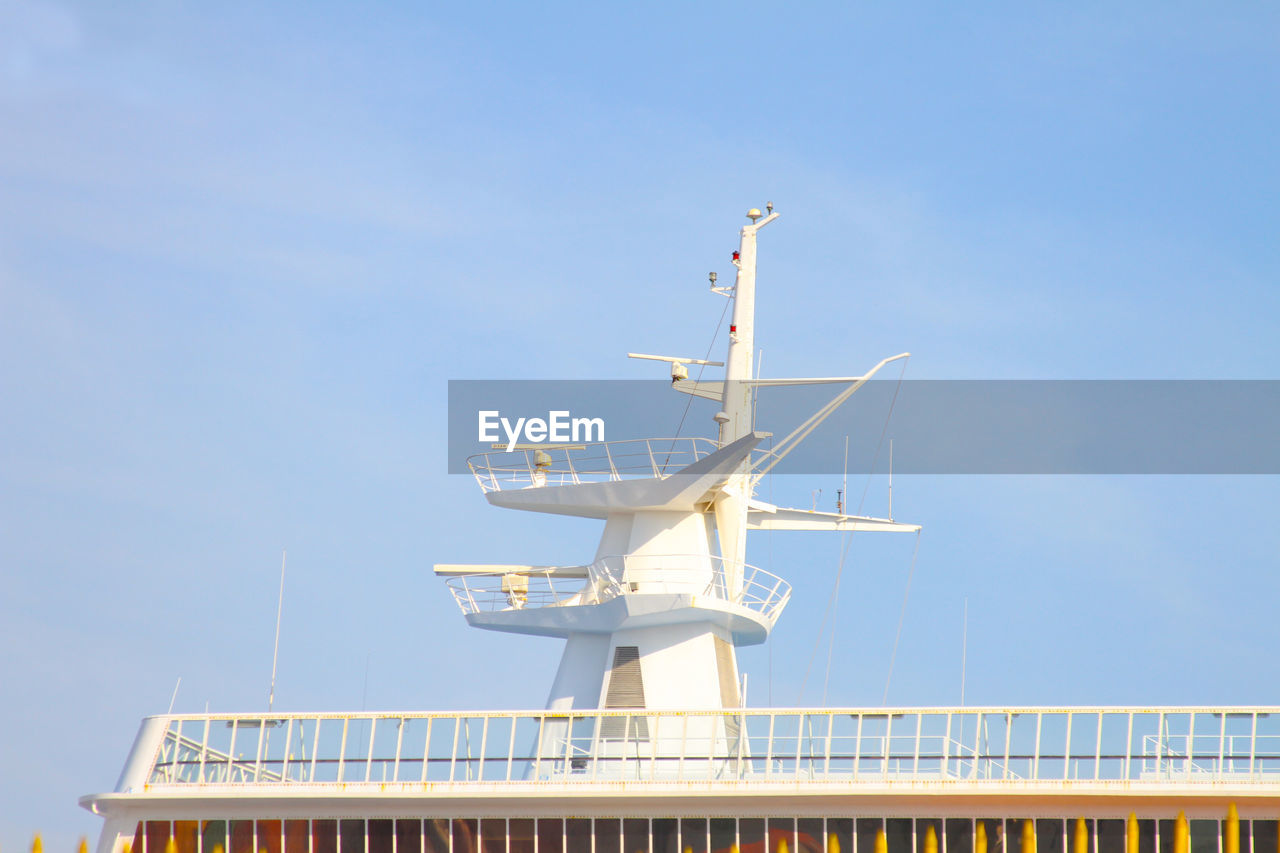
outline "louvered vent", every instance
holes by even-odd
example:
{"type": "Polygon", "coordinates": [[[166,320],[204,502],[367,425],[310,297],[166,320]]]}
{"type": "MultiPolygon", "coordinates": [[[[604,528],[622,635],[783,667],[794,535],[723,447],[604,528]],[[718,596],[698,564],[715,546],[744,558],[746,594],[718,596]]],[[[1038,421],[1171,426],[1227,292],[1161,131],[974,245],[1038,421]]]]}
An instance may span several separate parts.
{"type": "MultiPolygon", "coordinates": [[[[605,702],[605,709],[645,708],[645,696],[638,646],[619,646],[615,649],[605,702]]],[[[627,739],[648,740],[647,720],[642,717],[609,717],[602,721],[601,734],[604,738],[616,740],[627,739]]]]}

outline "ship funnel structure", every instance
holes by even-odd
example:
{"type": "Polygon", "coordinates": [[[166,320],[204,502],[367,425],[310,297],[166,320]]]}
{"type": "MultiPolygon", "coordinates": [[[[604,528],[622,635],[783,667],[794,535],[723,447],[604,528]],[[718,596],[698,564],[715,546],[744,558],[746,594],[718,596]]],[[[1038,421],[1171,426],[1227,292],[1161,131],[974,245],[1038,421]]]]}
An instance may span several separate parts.
{"type": "MultiPolygon", "coordinates": [[[[754,500],[754,487],[761,477],[887,361],[863,376],[796,380],[763,380],[753,374],[757,233],[780,216],[769,204],[767,216],[752,208],[732,260],[738,271],[733,287],[711,287],[734,300],[725,362],[633,353],[629,357],[669,362],[674,389],[717,402],[717,438],[658,438],[546,447],[527,471],[512,468],[510,454],[498,452],[473,457],[468,464],[491,504],[499,507],[601,519],[605,525],[594,556],[582,565],[437,565],[467,620],[473,626],[498,631],[565,638],[566,646],[548,701],[549,709],[727,709],[744,705],[735,647],[765,642],[791,594],[788,582],[746,562],[748,530],[919,530],[917,526],[882,519],[784,509],[754,500]],[[760,445],[767,435],[754,430],[754,395],[758,385],[833,383],[845,386],[835,399],[767,453],[760,445]],[[722,380],[688,379],[688,366],[725,367],[722,380]]],[[[735,738],[724,718],[707,718],[705,737],[717,740],[735,738]]],[[[643,718],[619,717],[621,741],[641,736],[643,718]]]]}

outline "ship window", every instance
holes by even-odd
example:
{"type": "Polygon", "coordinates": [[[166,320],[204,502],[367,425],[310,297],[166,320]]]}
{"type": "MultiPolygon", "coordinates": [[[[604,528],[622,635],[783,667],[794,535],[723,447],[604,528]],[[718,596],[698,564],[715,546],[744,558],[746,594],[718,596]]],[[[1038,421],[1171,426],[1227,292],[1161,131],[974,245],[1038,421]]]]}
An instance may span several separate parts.
{"type": "MultiPolygon", "coordinates": [[[[201,848],[204,853],[222,853],[226,850],[226,821],[214,820],[204,822],[202,826],[201,841],[201,848]]],[[[142,853],[141,848],[136,848],[134,853],[142,853]]]]}
{"type": "Polygon", "coordinates": [[[366,849],[365,827],[363,820],[355,819],[344,819],[339,822],[339,853],[365,853],[366,849]]]}
{"type": "Polygon", "coordinates": [[[706,853],[708,828],[706,819],[686,818],[681,821],[681,850],[685,853],[706,853]]]}
{"type": "Polygon", "coordinates": [[[1036,853],[1064,853],[1065,849],[1064,822],[1060,819],[1044,819],[1035,821],[1036,835],[1036,853]]]}
{"type": "Polygon", "coordinates": [[[591,819],[570,819],[565,820],[566,853],[592,853],[591,836],[591,819]]]}
{"type": "Polygon", "coordinates": [[[234,820],[229,822],[230,848],[231,853],[254,853],[253,845],[254,825],[253,820],[234,820]]]}
{"type": "Polygon", "coordinates": [[[421,853],[422,833],[422,821],[414,819],[400,819],[395,822],[396,846],[397,853],[421,853]]]}
{"type": "Polygon", "coordinates": [[[537,823],[537,853],[563,853],[563,822],[559,819],[539,819],[537,823]]]}
{"type": "Polygon", "coordinates": [[[932,828],[937,845],[936,849],[942,852],[944,842],[941,823],[940,819],[917,819],[915,823],[916,849],[920,853],[925,853],[929,829],[932,828]]]}
{"type": "Polygon", "coordinates": [[[855,821],[856,833],[856,850],[860,853],[872,853],[875,849],[875,841],[877,834],[883,830],[883,820],[876,818],[860,818],[855,821]]]}
{"type": "Polygon", "coordinates": [[[198,847],[198,825],[196,821],[177,821],[174,825],[174,837],[177,853],[197,853],[198,847]]]}
{"type": "Polygon", "coordinates": [[[828,853],[854,853],[853,840],[853,820],[846,818],[835,818],[826,820],[826,840],[824,848],[828,853]]]}
{"type": "Polygon", "coordinates": [[[480,821],[480,829],[481,849],[482,853],[506,853],[506,820],[499,818],[487,818],[480,821]]]}
{"type": "Polygon", "coordinates": [[[620,836],[621,832],[620,821],[615,818],[596,818],[595,823],[595,853],[620,853],[620,836]]]}
{"type": "Polygon", "coordinates": [[[453,819],[452,824],[452,853],[477,853],[476,839],[478,830],[476,819],[453,819]]]}
{"type": "Polygon", "coordinates": [[[424,848],[423,853],[449,853],[449,820],[443,818],[425,819],[423,826],[423,838],[424,848]]]}
{"type": "Polygon", "coordinates": [[[797,823],[796,846],[792,853],[826,853],[823,841],[823,820],[819,818],[798,818],[797,823]]]}
{"type": "Polygon", "coordinates": [[[768,841],[766,853],[792,853],[796,852],[794,818],[769,818],[767,837],[768,841]]]}
{"type": "Polygon", "coordinates": [[[623,853],[649,853],[649,820],[644,818],[628,818],[623,820],[623,853]]]}
{"type": "Polygon", "coordinates": [[[1096,853],[1125,853],[1126,848],[1125,841],[1125,821],[1118,819],[1096,820],[1096,853]]]}
{"type": "Polygon", "coordinates": [[[719,818],[710,820],[710,843],[713,853],[729,853],[737,842],[736,823],[733,818],[719,818]]]}
{"type": "MultiPolygon", "coordinates": [[[[285,853],[309,853],[310,828],[307,820],[286,820],[284,824],[284,845],[285,853]]],[[[206,849],[205,853],[210,853],[206,849]]]]}
{"type": "Polygon", "coordinates": [[[136,824],[135,833],[132,843],[126,853],[145,853],[145,839],[144,824],[140,822],[136,824]]]}
{"type": "Polygon", "coordinates": [[[367,825],[367,845],[368,853],[393,853],[393,832],[394,824],[392,820],[386,819],[370,819],[367,825]]]}
{"type": "MultiPolygon", "coordinates": [[[[987,853],[1002,853],[1005,849],[1005,826],[1004,821],[995,819],[984,819],[980,821],[985,836],[987,853]]],[[[975,834],[978,830],[976,824],[975,834]]]]}
{"type": "Polygon", "coordinates": [[[888,819],[884,822],[888,853],[911,853],[914,847],[913,842],[913,820],[903,818],[899,819],[888,819]]]}
{"type": "Polygon", "coordinates": [[[948,819],[945,823],[944,841],[946,853],[974,853],[973,834],[973,821],[968,819],[948,819]]]}
{"type": "Polygon", "coordinates": [[[678,853],[678,842],[677,823],[674,819],[664,818],[654,818],[651,823],[652,831],[652,853],[678,853]]]}
{"type": "MultiPolygon", "coordinates": [[[[1174,820],[1165,819],[1157,821],[1157,846],[1160,853],[1173,853],[1174,847],[1174,820]]],[[[1248,851],[1247,845],[1242,845],[1242,850],[1248,851]]]]}
{"type": "Polygon", "coordinates": [[[1138,820],[1139,831],[1138,836],[1138,853],[1155,853],[1156,849],[1156,821],[1152,820],[1138,820]]]}
{"type": "Polygon", "coordinates": [[[145,827],[145,850],[149,853],[164,853],[170,834],[170,825],[168,821],[147,821],[145,827]]]}
{"type": "Polygon", "coordinates": [[[762,853],[765,849],[765,820],[756,818],[744,818],[739,821],[738,833],[740,853],[762,853]]]}
{"type": "Polygon", "coordinates": [[[315,820],[312,825],[312,853],[337,853],[337,820],[315,820]]]}
{"type": "MultiPolygon", "coordinates": [[[[1217,853],[1217,843],[1218,833],[1216,821],[1191,821],[1191,837],[1192,853],[1217,853]]],[[[1278,849],[1277,822],[1273,820],[1256,820],[1252,822],[1253,853],[1269,853],[1278,849]]]]}
{"type": "MultiPolygon", "coordinates": [[[[510,819],[508,823],[508,848],[511,853],[534,853],[534,842],[535,834],[534,821],[530,819],[510,819]]],[[[396,853],[403,853],[401,850],[396,853]]]]}
{"type": "Polygon", "coordinates": [[[282,829],[282,824],[280,820],[266,821],[259,820],[257,824],[256,849],[259,853],[281,853],[282,829]]]}

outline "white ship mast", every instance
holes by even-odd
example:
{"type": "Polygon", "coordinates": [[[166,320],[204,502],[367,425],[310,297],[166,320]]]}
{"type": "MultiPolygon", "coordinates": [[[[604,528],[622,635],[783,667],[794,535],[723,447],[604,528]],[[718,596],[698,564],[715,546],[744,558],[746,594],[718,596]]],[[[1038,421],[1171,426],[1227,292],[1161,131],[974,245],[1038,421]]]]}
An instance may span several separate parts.
{"type": "Polygon", "coordinates": [[[783,509],[753,501],[754,484],[880,367],[863,376],[789,380],[758,380],[753,374],[757,233],[778,217],[769,204],[767,216],[752,208],[733,259],[738,272],[732,288],[712,288],[734,300],[724,380],[689,381],[687,364],[720,365],[687,358],[634,354],[630,356],[670,362],[675,389],[719,402],[719,440],[655,439],[537,450],[526,474],[510,468],[510,454],[490,454],[472,459],[471,466],[492,504],[503,507],[604,519],[605,526],[592,563],[578,566],[439,565],[471,625],[480,628],[566,638],[566,647],[546,706],[552,710],[639,708],[724,709],[742,705],[735,646],[765,642],[790,595],[790,584],[745,562],[748,529],[916,531],[919,526],[878,519],[783,509]],[[847,386],[833,400],[767,454],[756,450],[764,435],[753,430],[754,398],[758,385],[833,383],[847,386]]]}

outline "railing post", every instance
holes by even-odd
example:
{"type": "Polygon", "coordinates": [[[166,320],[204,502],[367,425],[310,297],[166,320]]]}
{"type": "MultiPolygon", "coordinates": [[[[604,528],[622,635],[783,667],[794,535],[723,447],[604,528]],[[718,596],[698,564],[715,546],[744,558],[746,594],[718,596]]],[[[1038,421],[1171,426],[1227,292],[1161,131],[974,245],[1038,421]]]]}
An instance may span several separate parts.
{"type": "Polygon", "coordinates": [[[1256,710],[1252,714],[1250,742],[1249,773],[1252,777],[1254,771],[1256,751],[1257,731],[1258,714],[1256,710]]]}
{"type": "Polygon", "coordinates": [[[613,460],[610,447],[610,442],[602,442],[606,455],[610,471],[611,480],[616,481],[621,479],[613,460]]]}

